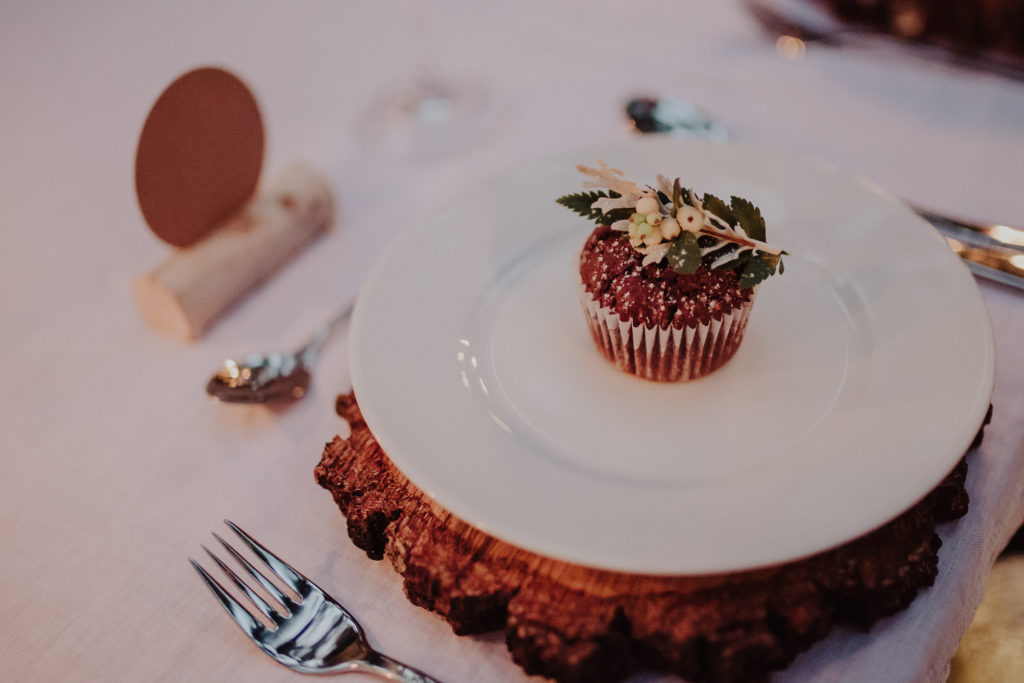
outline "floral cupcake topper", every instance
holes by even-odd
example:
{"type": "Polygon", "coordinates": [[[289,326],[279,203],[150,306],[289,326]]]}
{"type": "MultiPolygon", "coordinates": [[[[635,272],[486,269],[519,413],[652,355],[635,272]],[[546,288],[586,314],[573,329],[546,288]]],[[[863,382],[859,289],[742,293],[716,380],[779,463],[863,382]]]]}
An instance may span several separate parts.
{"type": "Polygon", "coordinates": [[[701,198],[694,192],[681,187],[678,178],[672,182],[660,174],[656,176],[656,187],[640,186],[625,176],[622,170],[611,168],[599,160],[599,169],[578,165],[576,169],[593,180],[584,181],[583,186],[600,190],[567,195],[557,199],[558,203],[589,219],[608,224],[613,229],[628,233],[631,246],[644,255],[643,266],[665,260],[671,268],[681,274],[694,273],[702,264],[711,269],[731,269],[738,274],[740,287],[752,287],[784,268],[780,257],[787,253],[764,242],[766,229],[760,210],[747,200],[733,196],[729,204],[706,192],[701,198]]]}

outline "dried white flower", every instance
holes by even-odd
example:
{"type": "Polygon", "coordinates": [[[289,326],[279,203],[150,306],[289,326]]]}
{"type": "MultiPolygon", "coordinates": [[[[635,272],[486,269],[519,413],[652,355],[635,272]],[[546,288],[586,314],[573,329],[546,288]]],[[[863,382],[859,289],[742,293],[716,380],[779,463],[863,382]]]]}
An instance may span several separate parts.
{"type": "Polygon", "coordinates": [[[673,193],[673,181],[661,174],[656,174],[656,189],[666,196],[672,199],[673,193]]]}
{"type": "MultiPolygon", "coordinates": [[[[674,197],[674,190],[677,182],[657,173],[655,187],[637,185],[620,169],[609,167],[604,161],[598,159],[599,168],[594,168],[579,164],[576,170],[591,179],[583,182],[583,187],[606,189],[618,197],[598,197],[589,207],[605,216],[615,210],[633,209],[630,219],[615,220],[610,227],[614,230],[628,233],[630,245],[644,256],[643,265],[660,262],[665,258],[670,246],[675,243],[682,231],[715,239],[699,249],[703,256],[728,244],[736,245],[734,249],[718,258],[712,266],[721,266],[747,252],[755,251],[778,256],[783,251],[761,241],[750,238],[745,225],[734,226],[705,208],[702,200],[692,189],[685,192],[690,204],[662,206],[661,196],[674,197]]],[[[579,207],[569,207],[578,212],[579,207]]]]}
{"type": "Polygon", "coordinates": [[[671,245],[671,242],[662,242],[662,243],[650,246],[644,249],[637,250],[646,255],[642,262],[642,266],[646,266],[650,264],[660,262],[666,255],[671,245]]]}
{"type": "Polygon", "coordinates": [[[632,208],[636,202],[635,198],[623,196],[615,198],[606,197],[602,197],[593,202],[591,208],[599,209],[605,214],[614,209],[625,208],[632,208]]]}
{"type": "Polygon", "coordinates": [[[688,193],[691,204],[699,210],[703,210],[703,200],[699,199],[695,192],[691,188],[688,193]]]}
{"type": "Polygon", "coordinates": [[[634,202],[643,194],[643,190],[632,181],[625,177],[624,171],[608,167],[603,160],[598,159],[600,169],[595,169],[581,164],[577,165],[577,169],[580,173],[596,179],[591,181],[585,181],[582,186],[593,188],[607,188],[625,197],[630,196],[634,202]]]}
{"type": "Polygon", "coordinates": [[[709,211],[704,211],[704,216],[703,225],[720,231],[724,231],[738,235],[725,220],[714,214],[709,211]]]}

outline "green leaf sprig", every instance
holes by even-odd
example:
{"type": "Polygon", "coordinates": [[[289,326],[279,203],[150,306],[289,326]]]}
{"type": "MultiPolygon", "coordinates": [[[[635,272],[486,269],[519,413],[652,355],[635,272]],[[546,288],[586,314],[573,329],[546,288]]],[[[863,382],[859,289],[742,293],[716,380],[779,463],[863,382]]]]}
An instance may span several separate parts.
{"type": "Polygon", "coordinates": [[[633,211],[627,208],[619,209],[613,209],[604,214],[600,208],[593,206],[599,198],[617,198],[622,195],[614,191],[591,191],[565,195],[556,199],[557,203],[590,220],[612,222],[629,218],[633,211]]]}
{"type": "Polygon", "coordinates": [[[701,229],[701,237],[712,238],[703,245],[703,256],[702,263],[711,269],[728,269],[738,273],[740,287],[753,287],[776,273],[783,274],[784,267],[781,257],[789,252],[771,247],[763,242],[766,238],[766,225],[759,208],[744,198],[731,196],[729,204],[709,193],[705,193],[700,201],[705,215],[710,215],[709,224],[701,229]]]}
{"type": "Polygon", "coordinates": [[[618,230],[629,231],[633,247],[645,255],[644,264],[666,260],[669,267],[681,274],[690,274],[702,266],[716,270],[732,270],[738,275],[740,287],[753,287],[776,273],[785,272],[781,257],[788,253],[766,243],[766,225],[760,210],[748,200],[733,195],[728,203],[707,192],[701,197],[681,186],[677,178],[669,188],[667,179],[658,175],[658,189],[646,187],[643,194],[656,196],[662,210],[649,219],[670,219],[670,223],[684,226],[671,232],[665,242],[661,233],[654,235],[654,240],[644,244],[643,238],[636,238],[633,229],[639,226],[641,235],[651,235],[654,228],[646,224],[643,214],[635,213],[641,190],[618,171],[600,162],[600,170],[577,166],[583,174],[599,179],[584,184],[591,187],[613,184],[627,193],[627,199],[617,202],[617,207],[603,210],[601,205],[624,196],[612,189],[569,194],[558,198],[557,203],[590,220],[599,221],[618,230]],[[631,204],[622,209],[621,203],[631,204]]]}

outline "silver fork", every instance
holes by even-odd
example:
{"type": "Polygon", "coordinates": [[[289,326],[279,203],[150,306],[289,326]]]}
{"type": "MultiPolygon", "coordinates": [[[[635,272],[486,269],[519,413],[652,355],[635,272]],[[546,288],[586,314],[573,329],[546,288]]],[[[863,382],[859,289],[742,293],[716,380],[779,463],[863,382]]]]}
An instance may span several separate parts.
{"type": "Polygon", "coordinates": [[[344,607],[313,582],[275,555],[229,520],[224,521],[265,565],[289,588],[299,596],[298,602],[282,591],[219,535],[213,535],[257,583],[285,609],[283,613],[272,607],[246,584],[234,571],[204,545],[203,549],[245,595],[255,608],[274,624],[273,628],[268,627],[234,598],[191,557],[190,562],[233,619],[260,648],[278,662],[298,672],[318,674],[356,672],[373,674],[405,683],[441,683],[435,679],[374,650],[368,643],[360,625],[344,607]]]}

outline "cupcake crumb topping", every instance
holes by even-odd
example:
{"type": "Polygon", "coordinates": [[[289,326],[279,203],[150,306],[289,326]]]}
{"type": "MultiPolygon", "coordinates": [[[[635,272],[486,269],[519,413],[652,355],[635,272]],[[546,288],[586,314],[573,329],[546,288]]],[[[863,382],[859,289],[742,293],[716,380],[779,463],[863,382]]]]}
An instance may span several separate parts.
{"type": "Polygon", "coordinates": [[[705,268],[685,277],[669,269],[643,263],[643,257],[607,225],[595,229],[588,239],[581,253],[580,272],[584,287],[600,304],[632,323],[652,327],[680,329],[708,323],[739,308],[750,300],[752,290],[740,286],[736,273],[726,270],[713,271],[705,268]]]}

